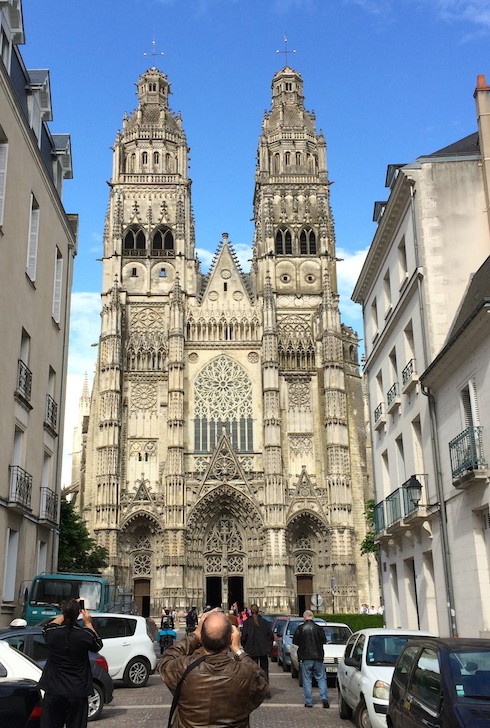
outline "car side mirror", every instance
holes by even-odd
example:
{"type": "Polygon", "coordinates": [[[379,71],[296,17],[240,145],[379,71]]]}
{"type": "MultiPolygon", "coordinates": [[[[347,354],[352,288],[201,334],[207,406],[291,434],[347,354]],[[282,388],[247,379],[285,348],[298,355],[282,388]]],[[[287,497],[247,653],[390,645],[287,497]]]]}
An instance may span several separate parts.
{"type": "Polygon", "coordinates": [[[348,666],[355,667],[360,667],[360,662],[357,658],[344,656],[344,664],[348,666]]]}

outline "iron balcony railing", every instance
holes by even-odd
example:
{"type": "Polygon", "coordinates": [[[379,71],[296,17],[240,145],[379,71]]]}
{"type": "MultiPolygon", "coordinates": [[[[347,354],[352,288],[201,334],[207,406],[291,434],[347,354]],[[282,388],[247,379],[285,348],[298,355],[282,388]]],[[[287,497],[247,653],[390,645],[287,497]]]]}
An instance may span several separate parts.
{"type": "Polygon", "coordinates": [[[57,431],[57,422],[58,406],[54,399],[49,395],[47,395],[46,400],[46,422],[53,430],[57,431]]]}
{"type": "Polygon", "coordinates": [[[421,504],[426,504],[426,490],[427,474],[416,474],[406,481],[386,498],[385,505],[385,510],[386,516],[385,527],[389,527],[401,519],[411,515],[418,510],[421,504]],[[420,501],[414,501],[411,496],[411,492],[409,487],[412,483],[412,479],[416,479],[422,487],[419,495],[420,501]]]}
{"type": "Polygon", "coordinates": [[[399,394],[399,387],[398,382],[395,382],[389,390],[388,389],[387,396],[387,404],[389,408],[391,404],[392,404],[399,394]]]}
{"type": "Polygon", "coordinates": [[[376,422],[379,420],[383,413],[383,402],[382,402],[375,408],[374,413],[374,421],[376,422]]]}
{"type": "Polygon", "coordinates": [[[374,508],[374,522],[375,532],[378,533],[385,529],[385,520],[384,505],[384,501],[378,503],[374,508]]]}
{"type": "Polygon", "coordinates": [[[484,458],[482,438],[483,427],[479,426],[477,427],[469,427],[452,440],[449,445],[452,475],[453,479],[457,479],[466,472],[476,470],[487,468],[487,463],[484,458]]]}
{"type": "Polygon", "coordinates": [[[416,371],[416,366],[415,359],[412,358],[405,367],[402,372],[402,384],[405,385],[410,378],[416,371]]]}
{"type": "Polygon", "coordinates": [[[17,391],[23,396],[25,400],[30,401],[31,397],[32,377],[32,373],[25,363],[21,360],[18,360],[18,368],[17,387],[17,391]]]}
{"type": "Polygon", "coordinates": [[[56,523],[57,521],[57,500],[55,492],[49,488],[43,486],[40,490],[40,519],[56,523]]]}
{"type": "Polygon", "coordinates": [[[33,480],[32,476],[19,466],[10,466],[10,488],[9,501],[14,504],[20,505],[26,508],[30,508],[32,491],[32,484],[33,480]]]}

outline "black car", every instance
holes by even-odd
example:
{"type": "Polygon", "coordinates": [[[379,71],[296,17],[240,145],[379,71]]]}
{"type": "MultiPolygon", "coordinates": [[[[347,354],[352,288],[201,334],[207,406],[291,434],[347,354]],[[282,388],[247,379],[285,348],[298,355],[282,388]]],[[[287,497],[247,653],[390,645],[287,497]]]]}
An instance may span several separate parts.
{"type": "Polygon", "coordinates": [[[409,641],[398,658],[391,684],[387,721],[388,728],[438,728],[477,728],[490,725],[490,640],[463,638],[447,638],[425,637],[409,641]]]}
{"type": "MultiPolygon", "coordinates": [[[[41,711],[41,694],[36,682],[32,680],[24,679],[8,679],[6,680],[0,680],[0,726],[5,726],[9,728],[39,728],[41,711]]],[[[2,666],[0,663],[0,678],[3,677],[2,670],[2,666]]]]}
{"type": "MultiPolygon", "coordinates": [[[[0,639],[4,640],[36,662],[42,670],[47,659],[48,653],[41,626],[30,627],[5,629],[0,631],[0,639]]],[[[97,720],[100,716],[104,705],[110,703],[113,698],[113,681],[109,674],[105,658],[98,653],[89,653],[94,692],[89,698],[89,721],[97,720]]]]}

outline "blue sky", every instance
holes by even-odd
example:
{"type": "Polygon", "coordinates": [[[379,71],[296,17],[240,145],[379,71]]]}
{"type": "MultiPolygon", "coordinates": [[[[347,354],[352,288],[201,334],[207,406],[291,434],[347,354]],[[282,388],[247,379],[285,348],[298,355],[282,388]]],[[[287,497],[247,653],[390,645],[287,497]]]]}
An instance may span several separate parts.
{"type": "MultiPolygon", "coordinates": [[[[362,334],[361,311],[349,297],[376,227],[372,221],[373,203],[388,197],[384,184],[387,163],[406,163],[425,153],[430,153],[476,130],[473,94],[479,72],[490,78],[490,0],[127,0],[71,3],[64,0],[23,0],[26,43],[21,50],[28,68],[50,68],[54,118],[51,131],[71,133],[75,179],[64,183],[65,210],[80,214],[79,250],[75,265],[70,346],[68,408],[65,448],[69,451],[74,423],[73,418],[85,371],[92,376],[99,326],[102,238],[112,160],[111,147],[125,111],[130,113],[136,106],[135,84],[140,74],[154,64],[166,73],[172,85],[171,108],[181,112],[190,149],[193,206],[196,220],[196,246],[205,268],[225,230],[247,270],[253,233],[251,219],[256,153],[264,110],[269,108],[272,76],[285,64],[283,37],[288,37],[289,63],[303,75],[306,108],[316,111],[317,126],[326,135],[332,206],[335,219],[339,276],[341,318],[362,334]],[[164,56],[151,57],[153,40],[164,56]]],[[[70,478],[65,467],[63,482],[70,478]]]]}

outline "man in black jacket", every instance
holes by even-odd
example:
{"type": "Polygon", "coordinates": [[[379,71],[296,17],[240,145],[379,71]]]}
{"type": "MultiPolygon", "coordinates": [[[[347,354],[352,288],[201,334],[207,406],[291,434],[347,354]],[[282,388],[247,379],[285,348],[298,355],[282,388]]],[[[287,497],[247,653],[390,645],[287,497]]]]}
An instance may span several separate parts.
{"type": "Polygon", "coordinates": [[[91,617],[87,610],[81,609],[77,600],[72,600],[61,605],[62,613],[48,624],[43,630],[48,650],[48,658],[38,686],[45,690],[41,720],[41,728],[86,728],[88,712],[88,696],[93,693],[92,676],[88,653],[100,651],[103,645],[92,624],[91,617]],[[79,626],[77,622],[80,613],[84,627],[79,626]]]}
{"type": "Polygon", "coordinates": [[[328,692],[325,668],[323,663],[324,655],[323,645],[327,642],[323,627],[313,621],[314,613],[310,610],[306,610],[303,615],[304,621],[296,630],[293,636],[293,643],[298,646],[298,659],[301,665],[303,684],[305,707],[313,708],[312,679],[314,675],[318,685],[322,702],[324,708],[329,708],[328,692]]]}

